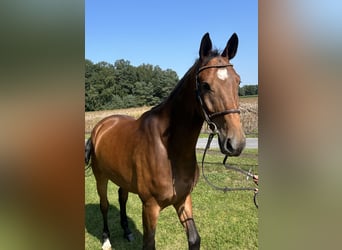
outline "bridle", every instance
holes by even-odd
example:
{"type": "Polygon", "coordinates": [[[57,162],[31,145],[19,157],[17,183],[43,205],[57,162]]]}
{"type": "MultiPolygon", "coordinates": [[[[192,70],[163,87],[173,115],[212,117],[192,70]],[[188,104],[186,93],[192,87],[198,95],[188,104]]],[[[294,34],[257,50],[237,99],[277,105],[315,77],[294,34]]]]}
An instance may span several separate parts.
{"type": "MultiPolygon", "coordinates": [[[[213,131],[209,135],[208,141],[203,154],[202,159],[202,173],[204,178],[209,185],[216,190],[219,190],[224,192],[231,191],[243,191],[245,190],[254,191],[254,195],[253,200],[256,207],[258,208],[257,200],[258,188],[246,187],[221,187],[217,186],[210,182],[204,172],[204,161],[206,153],[210,147],[211,142],[214,136],[219,133],[217,126],[212,119],[216,117],[223,116],[223,115],[235,113],[240,114],[240,109],[230,109],[214,113],[208,114],[205,108],[204,103],[201,96],[198,77],[200,72],[207,69],[212,68],[218,68],[233,67],[233,64],[225,64],[223,65],[217,65],[203,66],[199,68],[196,74],[196,93],[198,101],[199,101],[204,118],[208,125],[208,127],[213,131]]],[[[223,164],[227,170],[233,170],[241,173],[246,175],[247,179],[251,177],[254,183],[258,185],[258,176],[253,174],[251,171],[246,171],[242,169],[232,166],[226,163],[228,156],[227,154],[223,160],[223,164]]]]}
{"type": "Polygon", "coordinates": [[[207,69],[212,68],[218,68],[233,67],[233,64],[228,63],[230,64],[218,65],[211,65],[203,66],[199,68],[196,74],[196,92],[197,98],[200,104],[203,115],[209,127],[214,133],[218,133],[217,126],[213,121],[212,119],[221,116],[228,114],[236,113],[240,114],[240,110],[238,109],[230,109],[222,111],[209,114],[208,113],[205,108],[204,103],[201,96],[200,89],[199,84],[200,86],[199,77],[199,73],[207,69]]]}

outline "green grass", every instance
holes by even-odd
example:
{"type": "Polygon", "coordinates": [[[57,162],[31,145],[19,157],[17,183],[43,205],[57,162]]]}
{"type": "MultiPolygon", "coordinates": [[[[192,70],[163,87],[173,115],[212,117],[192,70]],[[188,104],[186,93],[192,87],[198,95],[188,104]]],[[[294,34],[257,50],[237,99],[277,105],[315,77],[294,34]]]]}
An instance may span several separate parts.
{"type": "MultiPolygon", "coordinates": [[[[249,191],[231,192],[224,193],[219,191],[213,190],[205,181],[201,175],[199,181],[192,194],[194,219],[201,238],[201,249],[258,249],[258,219],[257,210],[253,203],[253,193],[249,191]]],[[[108,195],[110,203],[109,220],[109,224],[113,249],[142,249],[142,236],[141,203],[137,195],[130,194],[127,205],[127,212],[129,219],[129,224],[135,238],[134,242],[129,242],[121,237],[123,233],[119,223],[119,205],[117,199],[117,193],[118,187],[110,182],[108,190],[108,195]]],[[[85,242],[85,249],[101,249],[102,220],[96,190],[96,185],[93,174],[88,169],[85,179],[85,211],[86,215],[85,242]]],[[[179,221],[174,209],[171,205],[162,211],[159,218],[156,235],[156,249],[187,249],[187,241],[185,232],[179,221]]],[[[253,186],[252,181],[247,181],[245,177],[239,174],[227,172],[222,165],[223,156],[216,150],[210,150],[205,160],[205,171],[209,179],[216,184],[222,186],[253,186]]],[[[228,162],[233,165],[238,166],[247,170],[252,167],[257,174],[258,162],[258,149],[246,149],[240,157],[229,158],[228,162]]],[[[200,161],[202,156],[203,150],[198,150],[197,160],[200,161]]]]}
{"type": "Polygon", "coordinates": [[[253,131],[248,134],[245,134],[246,138],[258,138],[259,137],[258,132],[259,131],[253,131]]]}

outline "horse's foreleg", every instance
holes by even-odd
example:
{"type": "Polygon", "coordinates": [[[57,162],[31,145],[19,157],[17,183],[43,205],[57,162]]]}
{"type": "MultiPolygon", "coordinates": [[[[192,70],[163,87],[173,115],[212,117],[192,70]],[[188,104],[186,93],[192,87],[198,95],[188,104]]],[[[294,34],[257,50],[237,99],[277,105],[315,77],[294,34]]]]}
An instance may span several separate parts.
{"type": "Polygon", "coordinates": [[[120,220],[121,226],[124,231],[124,239],[125,237],[128,241],[132,241],[134,239],[133,235],[128,226],[128,220],[126,210],[126,205],[128,197],[128,191],[127,191],[120,187],[118,191],[119,202],[120,206],[120,220]]]}
{"type": "Polygon", "coordinates": [[[186,231],[188,242],[189,249],[193,250],[200,249],[200,240],[201,240],[195,225],[192,214],[192,203],[190,194],[186,197],[185,202],[174,205],[175,208],[179,217],[181,223],[184,227],[186,231]]]}
{"type": "Polygon", "coordinates": [[[100,209],[102,214],[103,220],[103,232],[102,236],[103,242],[102,249],[106,249],[107,250],[111,249],[110,239],[107,216],[108,212],[109,204],[107,197],[107,191],[108,179],[100,178],[95,175],[96,179],[97,189],[98,194],[100,198],[100,209]]]}
{"type": "Polygon", "coordinates": [[[146,249],[151,250],[155,249],[155,234],[158,217],[159,217],[160,209],[159,205],[155,202],[153,201],[149,201],[147,202],[143,202],[143,249],[146,249]]]}

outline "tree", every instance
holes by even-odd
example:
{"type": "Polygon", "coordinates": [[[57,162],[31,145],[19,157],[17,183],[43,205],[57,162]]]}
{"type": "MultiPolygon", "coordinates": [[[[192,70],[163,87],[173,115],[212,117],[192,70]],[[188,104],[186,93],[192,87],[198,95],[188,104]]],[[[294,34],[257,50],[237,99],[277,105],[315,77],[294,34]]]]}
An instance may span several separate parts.
{"type": "Polygon", "coordinates": [[[87,59],[85,61],[85,110],[88,111],[110,109],[132,107],[146,105],[155,105],[166,98],[178,81],[178,77],[175,71],[168,69],[164,71],[159,66],[155,66],[148,64],[143,64],[137,67],[132,66],[129,61],[123,59],[117,60],[113,65],[106,62],[100,62],[96,64],[87,59]]]}
{"type": "Polygon", "coordinates": [[[245,94],[245,89],[243,87],[239,87],[239,93],[238,91],[239,96],[244,96],[245,94]]]}
{"type": "Polygon", "coordinates": [[[245,85],[239,88],[239,95],[241,96],[254,95],[258,95],[258,85],[245,85]]]}

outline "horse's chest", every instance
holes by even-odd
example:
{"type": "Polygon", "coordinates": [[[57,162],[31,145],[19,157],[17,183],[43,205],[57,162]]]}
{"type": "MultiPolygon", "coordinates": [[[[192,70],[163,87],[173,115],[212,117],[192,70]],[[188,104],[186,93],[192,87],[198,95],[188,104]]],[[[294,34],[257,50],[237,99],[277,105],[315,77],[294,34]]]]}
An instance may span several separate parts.
{"type": "Polygon", "coordinates": [[[154,197],[162,207],[164,207],[175,204],[185,199],[186,196],[191,192],[194,185],[194,183],[186,182],[179,180],[173,180],[172,184],[170,185],[161,186],[159,187],[159,191],[155,193],[154,197]]]}
{"type": "Polygon", "coordinates": [[[165,190],[165,192],[158,193],[163,195],[159,195],[162,201],[163,200],[169,204],[166,205],[169,205],[177,203],[182,200],[191,193],[196,183],[196,174],[194,173],[193,175],[187,176],[181,176],[173,175],[172,180],[172,181],[168,183],[168,185],[163,188],[159,189],[161,190],[165,190]]]}

